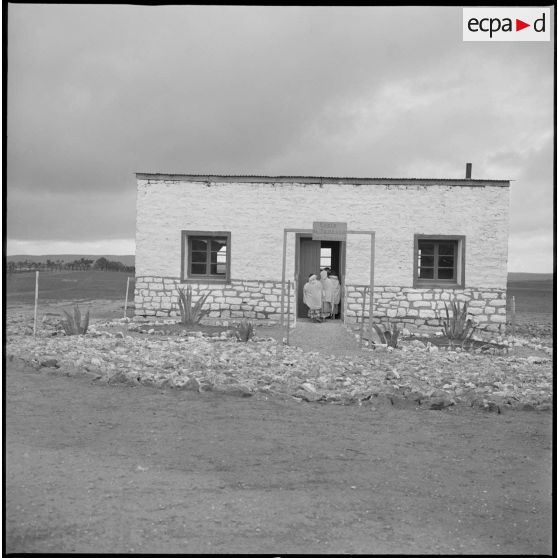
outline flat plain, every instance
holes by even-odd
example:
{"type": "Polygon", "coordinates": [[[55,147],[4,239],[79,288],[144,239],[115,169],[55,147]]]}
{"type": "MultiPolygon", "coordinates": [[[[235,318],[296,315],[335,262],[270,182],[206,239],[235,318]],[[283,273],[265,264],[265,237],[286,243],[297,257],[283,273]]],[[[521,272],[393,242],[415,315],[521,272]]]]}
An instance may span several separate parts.
{"type": "MultiPolygon", "coordinates": [[[[374,405],[309,403],[284,394],[246,397],[213,391],[203,392],[139,385],[98,383],[89,373],[70,375],[54,368],[31,366],[19,358],[7,363],[5,379],[6,479],[5,531],[7,552],[162,553],[192,553],[517,554],[550,555],[552,551],[552,411],[507,411],[500,414],[458,404],[440,411],[390,405],[384,398],[374,405]]],[[[41,312],[50,315],[77,302],[90,309],[93,321],[122,317],[127,276],[119,273],[72,272],[41,278],[41,312]]],[[[509,286],[514,294],[520,334],[548,341],[552,325],[552,283],[509,286]]],[[[29,312],[34,294],[34,275],[7,279],[8,312],[29,312]]],[[[144,342],[154,348],[159,341],[152,336],[144,342]]],[[[17,343],[16,334],[10,334],[6,344],[17,343]]],[[[119,349],[126,356],[126,344],[119,349]]]]}

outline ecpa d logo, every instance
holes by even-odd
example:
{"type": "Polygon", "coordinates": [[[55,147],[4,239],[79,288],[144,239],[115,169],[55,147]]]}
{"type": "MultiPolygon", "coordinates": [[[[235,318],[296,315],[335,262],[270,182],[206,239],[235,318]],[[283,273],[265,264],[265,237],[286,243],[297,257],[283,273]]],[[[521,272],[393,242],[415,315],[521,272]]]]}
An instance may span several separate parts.
{"type": "Polygon", "coordinates": [[[463,41],[550,41],[550,8],[511,8],[463,8],[463,41]]]}

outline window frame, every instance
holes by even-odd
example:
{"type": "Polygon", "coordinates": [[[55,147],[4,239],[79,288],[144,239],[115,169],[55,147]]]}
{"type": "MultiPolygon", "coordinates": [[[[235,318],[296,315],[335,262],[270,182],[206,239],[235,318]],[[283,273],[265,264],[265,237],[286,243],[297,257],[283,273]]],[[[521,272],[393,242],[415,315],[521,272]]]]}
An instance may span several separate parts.
{"type": "Polygon", "coordinates": [[[231,241],[231,231],[210,231],[188,230],[181,230],[181,266],[180,281],[183,283],[219,283],[221,284],[230,283],[231,241]],[[210,241],[217,237],[226,238],[227,253],[226,254],[226,268],[224,277],[215,275],[190,275],[189,271],[191,266],[190,253],[189,246],[191,237],[201,237],[206,240],[210,241]]]}
{"type": "Polygon", "coordinates": [[[320,269],[324,269],[328,267],[331,268],[332,262],[332,250],[334,250],[330,247],[320,247],[320,269]],[[322,256],[322,251],[324,251],[325,250],[329,250],[329,255],[325,256],[322,256]],[[327,265],[322,265],[322,260],[325,260],[323,259],[328,260],[329,263],[325,264],[327,265]]]}
{"type": "Polygon", "coordinates": [[[413,266],[413,287],[418,288],[424,287],[429,288],[465,288],[465,235],[446,235],[424,234],[414,234],[414,241],[413,266]],[[457,249],[455,265],[455,278],[451,280],[439,279],[420,279],[418,276],[418,245],[420,240],[427,240],[435,242],[456,241],[457,245],[457,249]]]}

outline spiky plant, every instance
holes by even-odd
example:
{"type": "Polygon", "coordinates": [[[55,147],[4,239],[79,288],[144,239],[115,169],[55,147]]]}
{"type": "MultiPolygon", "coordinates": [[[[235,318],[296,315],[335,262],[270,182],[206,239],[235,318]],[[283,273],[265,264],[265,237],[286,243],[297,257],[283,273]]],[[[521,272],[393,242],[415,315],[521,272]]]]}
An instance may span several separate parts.
{"type": "Polygon", "coordinates": [[[446,313],[446,317],[443,321],[443,331],[446,337],[451,341],[458,341],[464,344],[469,340],[473,333],[475,328],[472,320],[468,316],[468,301],[464,302],[463,307],[459,302],[454,300],[450,303],[452,312],[451,317],[449,312],[448,305],[444,303],[446,313]]]}
{"type": "Polygon", "coordinates": [[[254,330],[254,326],[252,322],[245,319],[243,319],[239,324],[235,325],[234,330],[235,337],[240,341],[244,342],[248,342],[254,335],[255,331],[254,330]]]}
{"type": "Polygon", "coordinates": [[[389,321],[387,325],[382,327],[377,324],[372,324],[382,344],[385,344],[393,348],[397,348],[398,339],[399,337],[400,331],[396,323],[392,324],[389,321]]]}
{"type": "Polygon", "coordinates": [[[88,309],[82,321],[81,313],[77,304],[76,304],[74,308],[73,316],[68,313],[67,311],[63,310],[65,316],[62,320],[61,323],[66,335],[76,335],[85,334],[87,331],[89,323],[89,311],[88,309]]]}
{"type": "Polygon", "coordinates": [[[203,294],[194,304],[192,289],[190,285],[188,285],[185,290],[178,287],[178,296],[179,294],[178,304],[181,316],[181,323],[184,325],[191,325],[199,323],[202,317],[208,313],[208,310],[203,310],[202,308],[210,292],[203,294]]]}

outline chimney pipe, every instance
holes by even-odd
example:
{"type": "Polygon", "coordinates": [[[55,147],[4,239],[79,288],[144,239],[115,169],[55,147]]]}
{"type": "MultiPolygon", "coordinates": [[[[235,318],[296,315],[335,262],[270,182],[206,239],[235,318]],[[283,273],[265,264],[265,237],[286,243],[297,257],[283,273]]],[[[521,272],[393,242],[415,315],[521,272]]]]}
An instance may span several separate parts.
{"type": "Polygon", "coordinates": [[[472,163],[466,163],[466,179],[471,179],[472,169],[472,163]]]}

